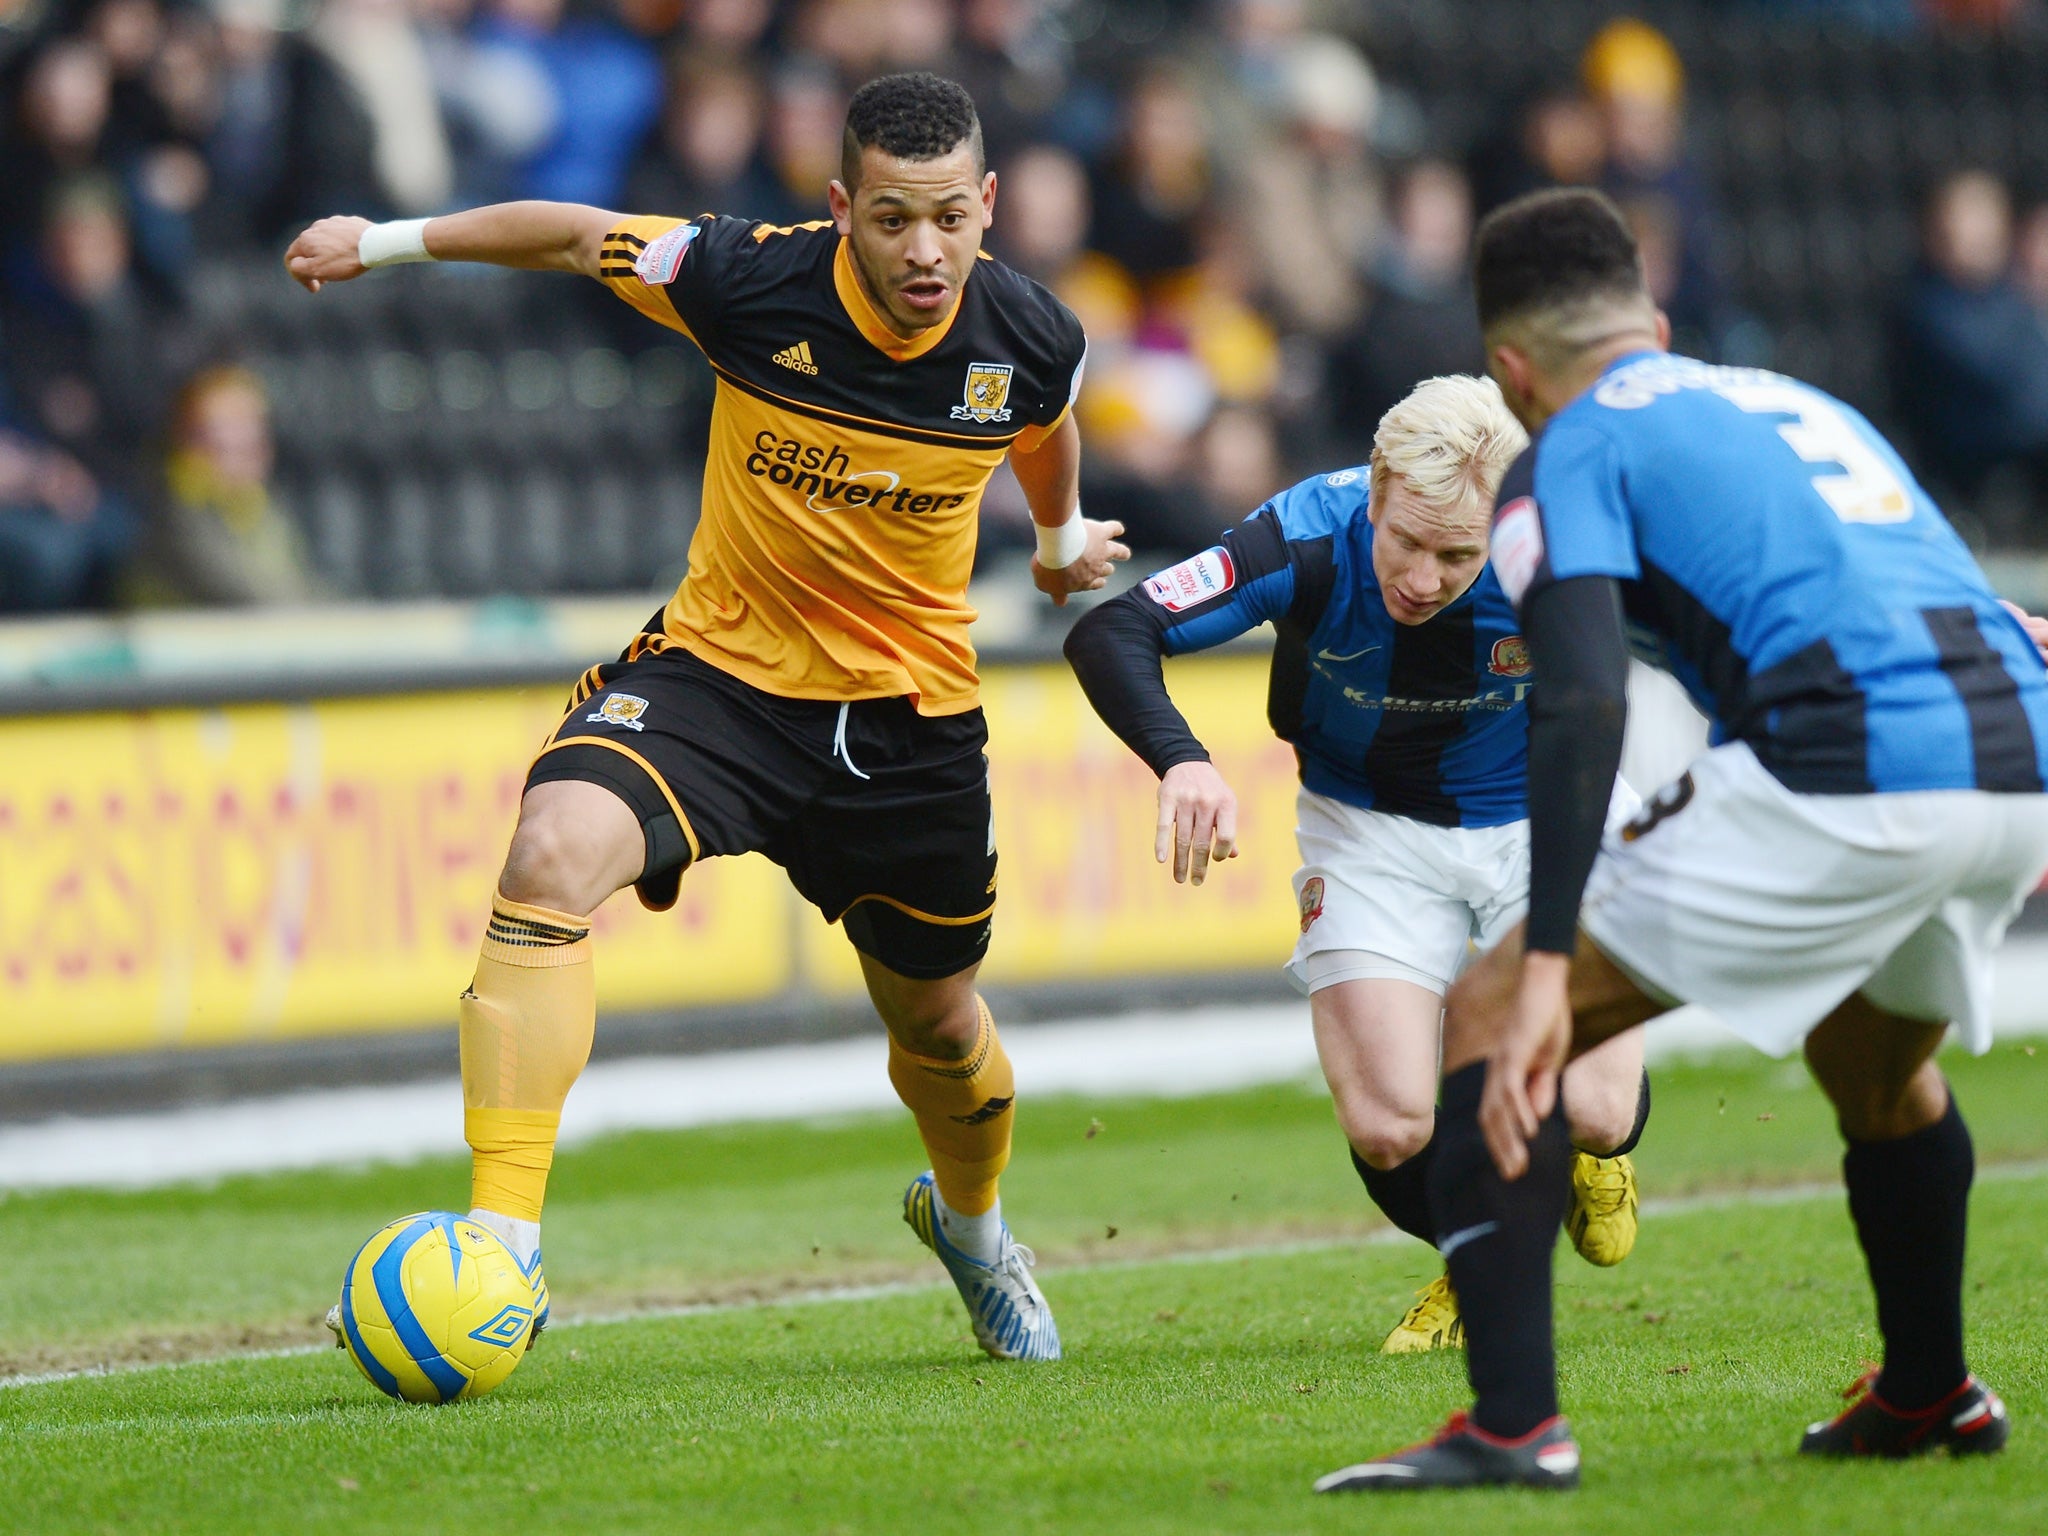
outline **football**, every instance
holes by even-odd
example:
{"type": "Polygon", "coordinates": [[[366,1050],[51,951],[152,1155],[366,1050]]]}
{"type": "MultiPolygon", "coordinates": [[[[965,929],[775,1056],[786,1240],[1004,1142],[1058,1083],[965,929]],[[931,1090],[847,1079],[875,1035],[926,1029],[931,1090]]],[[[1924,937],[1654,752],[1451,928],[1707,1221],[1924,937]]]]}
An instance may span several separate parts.
{"type": "Polygon", "coordinates": [[[527,1348],[535,1307],[534,1292],[511,1252],[494,1232],[455,1213],[425,1211],[389,1223],[362,1245],[346,1268],[334,1322],[342,1346],[371,1383],[390,1396],[415,1403],[440,1403],[483,1396],[509,1377],[527,1348]]]}

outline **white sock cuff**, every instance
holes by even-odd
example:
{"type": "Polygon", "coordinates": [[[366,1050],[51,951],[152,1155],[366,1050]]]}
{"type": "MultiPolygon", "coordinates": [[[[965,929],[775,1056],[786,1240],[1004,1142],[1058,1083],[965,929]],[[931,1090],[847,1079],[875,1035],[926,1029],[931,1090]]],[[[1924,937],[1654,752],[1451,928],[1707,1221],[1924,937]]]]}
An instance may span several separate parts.
{"type": "Polygon", "coordinates": [[[934,1188],[935,1211],[940,1228],[953,1246],[979,1262],[993,1264],[1000,1256],[1003,1225],[999,1198],[983,1215],[969,1216],[952,1210],[934,1188]]]}
{"type": "Polygon", "coordinates": [[[485,1227],[499,1236],[523,1267],[530,1267],[541,1246],[541,1229],[539,1223],[515,1218],[479,1207],[468,1212],[467,1219],[485,1227]]]}

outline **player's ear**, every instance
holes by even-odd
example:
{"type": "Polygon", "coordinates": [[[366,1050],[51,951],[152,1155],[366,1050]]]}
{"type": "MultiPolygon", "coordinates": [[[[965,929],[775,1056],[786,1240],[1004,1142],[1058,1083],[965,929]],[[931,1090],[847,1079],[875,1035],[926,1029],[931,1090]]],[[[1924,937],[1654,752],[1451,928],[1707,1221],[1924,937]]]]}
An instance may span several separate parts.
{"type": "Polygon", "coordinates": [[[1655,313],[1655,332],[1659,349],[1669,350],[1672,334],[1671,325],[1667,315],[1659,308],[1655,313]]]}
{"type": "Polygon", "coordinates": [[[1489,370],[1502,391],[1510,407],[1519,417],[1521,413],[1516,407],[1518,402],[1526,403],[1532,396],[1533,366],[1528,356],[1519,349],[1506,343],[1497,343],[1489,351],[1489,370]]]}
{"type": "Polygon", "coordinates": [[[983,211],[983,228],[986,229],[992,226],[997,187],[997,177],[995,172],[989,171],[984,174],[981,189],[981,203],[983,211]]]}
{"type": "Polygon", "coordinates": [[[842,237],[852,234],[852,196],[844,185],[835,178],[828,183],[827,194],[828,210],[837,231],[842,237]]]}

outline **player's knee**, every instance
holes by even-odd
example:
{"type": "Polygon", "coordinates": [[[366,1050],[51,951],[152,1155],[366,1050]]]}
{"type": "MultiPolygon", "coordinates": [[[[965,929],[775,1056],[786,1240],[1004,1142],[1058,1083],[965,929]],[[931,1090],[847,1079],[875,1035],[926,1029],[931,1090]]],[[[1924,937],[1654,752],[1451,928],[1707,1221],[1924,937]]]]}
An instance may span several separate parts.
{"type": "Polygon", "coordinates": [[[1640,1074],[1626,1082],[1587,1084],[1568,1078],[1564,1094],[1566,1117],[1574,1146],[1597,1156],[1607,1156],[1626,1142],[1634,1132],[1641,1088],[1640,1074]]]}
{"type": "Polygon", "coordinates": [[[871,989],[871,996],[889,1031],[904,1049],[914,1054],[941,1060],[962,1060],[972,1052],[980,1037],[981,1016],[972,991],[939,986],[871,989]]]}
{"type": "Polygon", "coordinates": [[[862,950],[860,956],[870,1000],[897,1045],[912,1054],[942,1060],[962,1060],[971,1054],[980,1040],[985,1015],[975,989],[976,967],[971,967],[939,979],[916,978],[894,971],[862,950]]]}
{"type": "Polygon", "coordinates": [[[1839,1071],[1823,1077],[1809,1051],[1809,1061],[1836,1111],[1838,1127],[1846,1141],[1890,1141],[1914,1134],[1939,1120],[1948,1107],[1949,1093],[1945,1077],[1933,1061],[1924,1061],[1904,1075],[1880,1073],[1854,1074],[1839,1071]]]}
{"type": "Polygon", "coordinates": [[[621,850],[611,847],[565,805],[544,805],[523,810],[499,882],[499,890],[508,900],[579,915],[587,914],[632,876],[621,877],[621,850]]]}
{"type": "Polygon", "coordinates": [[[558,817],[545,815],[524,817],[515,831],[499,881],[499,891],[511,900],[555,910],[569,910],[580,881],[574,841],[558,817]]]}
{"type": "Polygon", "coordinates": [[[1434,1133],[1434,1114],[1403,1113],[1375,1103],[1340,1106],[1339,1118],[1346,1137],[1359,1158],[1372,1167],[1384,1171],[1401,1165],[1422,1151],[1434,1133]]]}

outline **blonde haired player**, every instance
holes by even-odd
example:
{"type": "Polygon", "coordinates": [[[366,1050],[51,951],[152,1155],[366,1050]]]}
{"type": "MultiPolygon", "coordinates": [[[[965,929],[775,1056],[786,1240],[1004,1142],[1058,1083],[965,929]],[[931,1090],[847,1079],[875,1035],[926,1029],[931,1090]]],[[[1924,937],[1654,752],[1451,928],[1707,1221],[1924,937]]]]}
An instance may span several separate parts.
{"type": "MultiPolygon", "coordinates": [[[[1212,549],[1107,602],[1075,627],[1066,652],[1098,712],[1161,777],[1155,851],[1179,879],[1201,883],[1211,861],[1236,856],[1236,798],[1166,694],[1160,658],[1213,646],[1268,620],[1277,628],[1268,716],[1300,760],[1298,898],[1301,934],[1287,974],[1309,997],[1319,1053],[1355,1166],[1373,1199],[1398,1228],[1435,1243],[1427,1186],[1433,1151],[1443,995],[1475,949],[1493,945],[1521,919],[1529,880],[1527,701],[1536,683],[1509,604],[1486,560],[1494,489],[1528,440],[1491,381],[1457,375],[1425,381],[1381,419],[1370,465],[1317,476],[1279,495],[1212,549]]],[[[1564,1089],[1577,1156],[1570,1229],[1580,1253],[1596,1264],[1619,1263],[1635,1241],[1637,1192],[1629,1157],[1649,1108],[1640,1043],[1619,1043],[1578,1063],[1564,1089]]],[[[1436,1280],[1385,1341],[1391,1353],[1462,1343],[1456,1297],[1446,1277],[1436,1280]]]]}
{"type": "Polygon", "coordinates": [[[475,1218],[499,1232],[538,1277],[542,1204],[563,1102],[589,1055],[596,1015],[588,913],[628,884],[654,909],[673,904],[684,869],[701,858],[762,850],[852,940],[889,1039],[889,1075],[917,1123],[933,1166],[905,1192],[905,1218],[954,1278],[984,1350],[1002,1358],[1057,1359],[1058,1329],[1001,1214],[997,1181],[1009,1158],[1015,1090],[1009,1061],[974,983],[995,908],[996,857],[967,593],[981,493],[1007,457],[1040,529],[1034,579],[1054,599],[1103,585],[1121,526],[1084,520],[1077,504],[1079,441],[1070,408],[1086,345],[1079,322],[1050,293],[979,252],[996,200],[972,99],[955,83],[918,73],[872,81],[852,98],[828,219],[789,228],[707,216],[688,222],[531,201],[389,226],[327,218],[303,233],[286,254],[290,273],[312,290],[393,261],[457,259],[584,274],[699,346],[718,376],[701,514],[681,587],[617,661],[590,669],[532,770],[459,1026],[475,1218]]]}

